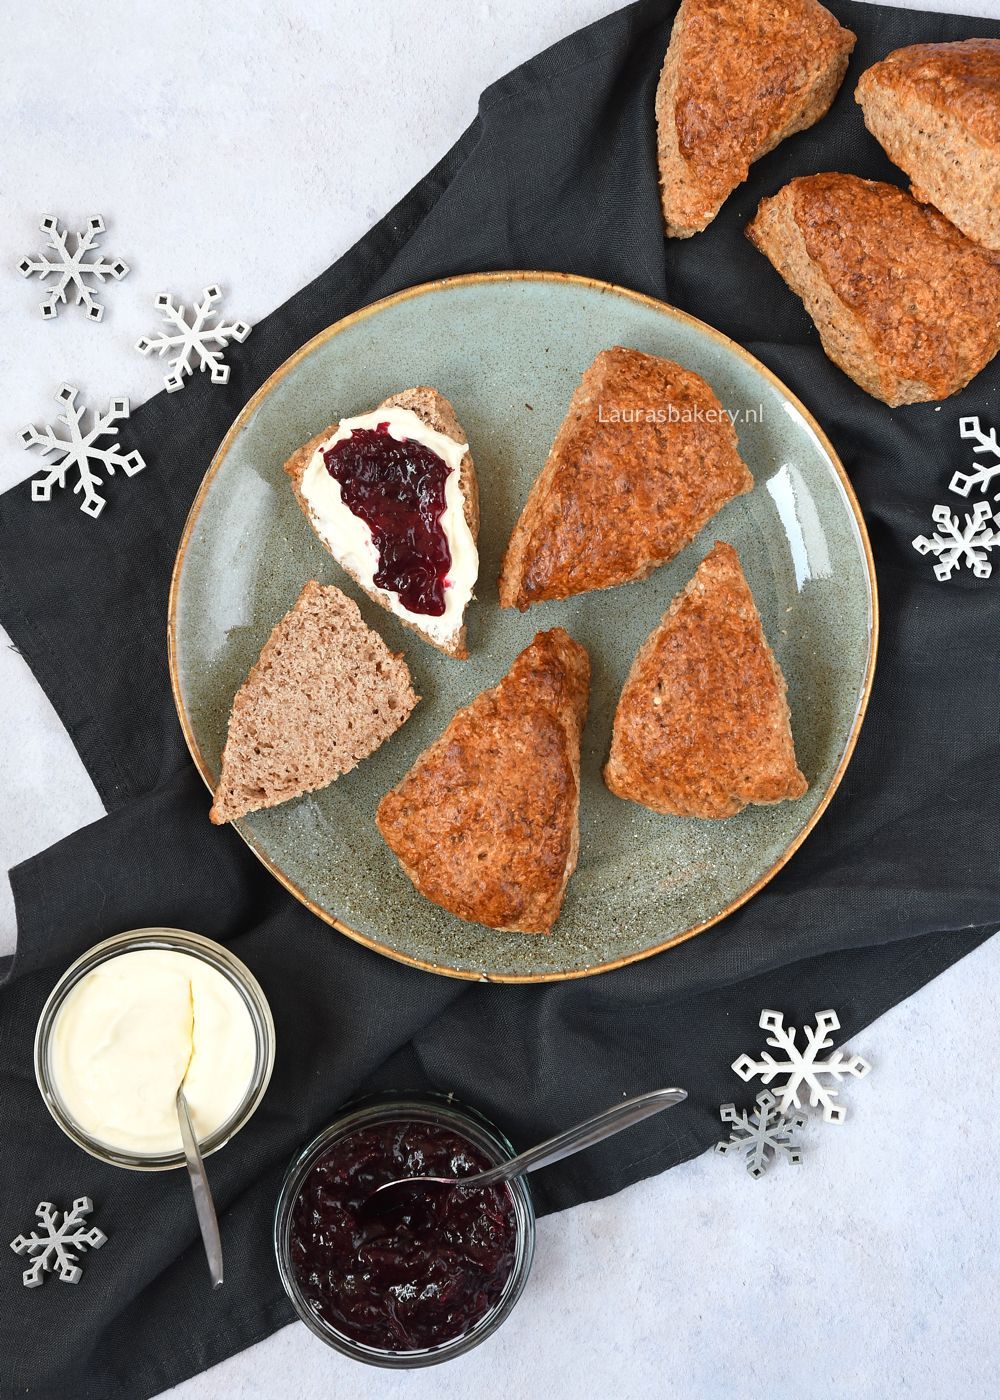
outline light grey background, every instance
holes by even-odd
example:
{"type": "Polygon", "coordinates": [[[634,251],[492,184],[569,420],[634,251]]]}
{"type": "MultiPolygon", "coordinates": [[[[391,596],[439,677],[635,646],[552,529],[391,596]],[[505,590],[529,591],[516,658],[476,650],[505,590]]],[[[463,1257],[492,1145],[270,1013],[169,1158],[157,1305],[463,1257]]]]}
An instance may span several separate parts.
{"type": "MultiPolygon", "coordinates": [[[[97,399],[127,392],[136,403],[158,390],[163,370],[130,348],[156,321],[151,302],[161,289],[189,297],[218,279],[232,313],[254,322],[328,265],[419,179],[473,118],[480,89],[521,60],[614,7],[601,0],[508,0],[508,4],[405,0],[159,5],[45,1],[0,12],[0,383],[0,488],[13,484],[34,469],[15,439],[21,425],[49,418],[54,391],[66,379],[97,399]],[[48,211],[73,222],[101,212],[110,226],[103,247],[131,263],[132,275],[105,293],[105,321],[94,327],[71,307],[48,325],[38,315],[39,288],[16,274],[19,257],[41,246],[38,219],[48,211]]],[[[738,1164],[711,1154],[611,1198],[541,1221],[535,1270],[523,1303],[496,1337],[462,1361],[419,1374],[369,1372],[338,1358],[297,1324],[171,1393],[184,1399],[490,1400],[582,1396],[845,1400],[994,1396],[1000,1367],[995,1250],[1000,1231],[996,1160],[999,940],[994,940],[859,1036],[853,1047],[875,1062],[874,1073],[845,1091],[850,1113],[843,1128],[810,1125],[807,1162],[752,1182],[738,1164]]],[[[0,865],[12,865],[102,815],[101,806],[65,732],[22,660],[0,643],[0,865]]],[[[6,884],[0,891],[0,951],[15,946],[13,910],[6,884]]],[[[997,0],[938,2],[934,7],[1000,18],[997,0]]],[[[142,491],[142,476],[112,489],[142,491]]]]}

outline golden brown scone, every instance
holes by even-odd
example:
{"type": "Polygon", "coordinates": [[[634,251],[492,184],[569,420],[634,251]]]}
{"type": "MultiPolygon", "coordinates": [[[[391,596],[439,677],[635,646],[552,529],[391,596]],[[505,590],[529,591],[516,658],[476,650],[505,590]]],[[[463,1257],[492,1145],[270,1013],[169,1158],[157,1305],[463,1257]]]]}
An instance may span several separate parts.
{"type": "Polygon", "coordinates": [[[638,653],[625,684],[616,711],[610,755],[604,771],[605,783],[615,795],[640,803],[658,813],[701,818],[730,818],[749,803],[768,804],[804,795],[808,785],[796,763],[784,677],[767,642],[752,595],[733,547],[717,542],[638,653]]]}
{"type": "MultiPolygon", "coordinates": [[[[430,427],[462,444],[468,441],[451,403],[435,389],[425,386],[408,389],[390,396],[377,406],[381,410],[395,407],[411,410],[430,427]]],[[[301,490],[302,479],[316,450],[336,432],[339,424],[333,423],[298,449],[284,464],[284,470],[289,477],[299,505],[323,546],[332,553],[328,542],[316,526],[311,510],[301,490]]],[[[471,452],[467,450],[462,459],[460,469],[460,484],[465,514],[473,539],[477,541],[480,521],[478,485],[471,452]]],[[[400,617],[401,623],[446,654],[461,659],[468,659],[467,630],[463,620],[462,628],[446,643],[438,643],[417,624],[400,617]]],[[[378,590],[366,586],[356,573],[338,561],[355,582],[380,606],[385,606],[385,600],[378,590]]]]}
{"type": "Polygon", "coordinates": [[[686,546],[709,519],[733,497],[752,489],[754,479],[739,455],[733,424],[706,381],[672,361],[618,346],[599,353],[578,386],[543,469],[531,489],[502,561],[499,588],[501,606],[523,609],[540,600],[562,598],[643,578],[686,546]]]}
{"type": "Polygon", "coordinates": [[[588,705],[590,665],[586,650],[559,628],[539,634],[517,658],[504,680],[460,711],[379,806],[375,819],[381,834],[420,893],[455,916],[500,930],[547,934],[558,917],[578,853],[580,739],[588,705]]]}
{"type": "Polygon", "coordinates": [[[727,197],[748,176],[750,164],[791,135],[814,124],[827,112],[842,82],[856,37],[816,0],[683,0],[676,16],[657,91],[656,110],[661,197],[668,237],[688,237],[708,226],[727,197]]]}
{"type": "Polygon", "coordinates": [[[915,45],[894,51],[863,74],[854,93],[868,128],[885,149],[890,159],[910,176],[912,193],[919,200],[933,204],[970,238],[993,251],[1000,251],[1000,39],[971,39],[949,43],[915,45]]]}
{"type": "Polygon", "coordinates": [[[961,390],[1000,350],[1000,265],[929,205],[921,205],[896,186],[836,172],[794,179],[770,199],[764,199],[746,233],[803,301],[816,326],[826,355],[866,391],[891,406],[944,398],[961,390]]]}

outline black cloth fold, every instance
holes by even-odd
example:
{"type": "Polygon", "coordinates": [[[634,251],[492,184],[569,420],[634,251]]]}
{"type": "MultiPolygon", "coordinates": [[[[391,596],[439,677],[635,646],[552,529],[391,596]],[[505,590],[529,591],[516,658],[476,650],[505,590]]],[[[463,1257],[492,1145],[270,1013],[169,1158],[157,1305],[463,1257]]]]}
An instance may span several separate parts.
{"type": "Polygon", "coordinates": [[[65,722],[110,815],[13,870],[19,942],[0,991],[0,1131],[5,1147],[3,1218],[8,1238],[30,1227],[36,1202],[90,1195],[109,1241],[77,1286],[23,1290],[13,1254],[0,1274],[0,1394],[103,1400],[150,1396],[260,1338],[291,1317],[270,1252],[271,1215],[288,1158],[348,1097],[382,1087],[449,1090],[489,1114],[521,1145],[632,1092],[677,1082],[691,1093],[685,1104],[535,1178],[538,1208],[551,1211],[606,1194],[700,1152],[719,1137],[718,1104],[754,1098],[729,1069],[738,1052],[760,1046],[759,1010],[774,1005],[795,1024],[832,1005],[847,1037],[990,936],[1000,922],[1000,870],[995,792],[1000,740],[995,678],[1000,582],[959,574],[943,585],[910,546],[966,455],[956,433],[963,414],[1000,424],[996,364],[948,402],[893,411],[867,397],[826,360],[805,311],[742,234],[758,200],[797,174],[832,168],[905,183],[864,129],[852,92],[862,69],[904,43],[1000,35],[998,23],[832,2],[830,7],[860,38],[831,115],[760,161],[708,231],[686,242],[664,241],[657,195],[653,95],[676,4],[668,0],[642,0],[557,44],[485,91],[476,121],[437,167],[350,252],[256,327],[246,344],[228,352],[233,374],[224,390],[197,375],[180,394],[157,396],[134,413],[121,435],[150,465],[134,483],[113,485],[101,519],[83,519],[69,498],[34,506],[24,485],[0,498],[0,618],[65,722]],[[242,404],[284,359],[333,320],[392,291],[439,275],[505,268],[559,269],[605,278],[673,302],[741,341],[790,385],[827,429],[854,483],[872,535],[882,606],[882,641],[869,713],[846,777],[814,834],[762,893],[720,925],[656,958],[600,977],[537,988],[464,984],[408,969],[363,949],[310,915],[272,879],[233,832],[208,825],[206,793],[186,753],[171,699],[163,639],[169,576],[186,512],[217,445],[242,404]],[[226,1248],[227,1286],[210,1293],[184,1173],[139,1175],[108,1168],[79,1152],[50,1121],[33,1082],[32,1037],[41,1003],[68,962],[100,937],[151,923],[192,928],[229,944],[262,981],[277,1021],[278,1053],[272,1085],[252,1123],[209,1164],[226,1248]]]}

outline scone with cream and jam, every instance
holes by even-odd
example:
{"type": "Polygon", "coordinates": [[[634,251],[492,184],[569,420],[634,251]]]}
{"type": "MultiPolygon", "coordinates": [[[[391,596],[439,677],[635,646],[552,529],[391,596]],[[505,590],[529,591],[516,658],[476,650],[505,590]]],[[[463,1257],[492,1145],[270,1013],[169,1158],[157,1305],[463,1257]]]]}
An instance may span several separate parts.
{"type": "Polygon", "coordinates": [[[479,490],[466,436],[449,401],[433,388],[417,387],[390,396],[373,411],[335,423],[297,450],[284,466],[303,511],[320,540],[340,565],[371,598],[442,652],[463,659],[467,657],[465,610],[473,597],[478,574],[479,490]]]}

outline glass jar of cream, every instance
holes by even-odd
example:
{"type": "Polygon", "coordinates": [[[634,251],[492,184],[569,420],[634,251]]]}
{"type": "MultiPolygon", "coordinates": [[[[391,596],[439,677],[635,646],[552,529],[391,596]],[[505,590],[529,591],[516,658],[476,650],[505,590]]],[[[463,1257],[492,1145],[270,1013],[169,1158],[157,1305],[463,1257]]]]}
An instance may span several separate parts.
{"type": "Polygon", "coordinates": [[[224,947],[195,933],[152,927],[124,933],[96,945],[73,964],[55,986],[42,1011],[35,1038],[35,1076],[49,1111],[66,1134],[92,1155],[112,1164],[139,1170],[161,1170],[184,1165],[175,1105],[177,1087],[183,1082],[203,1156],[219,1149],[246,1123],[264,1095],[273,1065],[275,1041],[273,1021],[261,988],[247,968],[224,947]]]}

